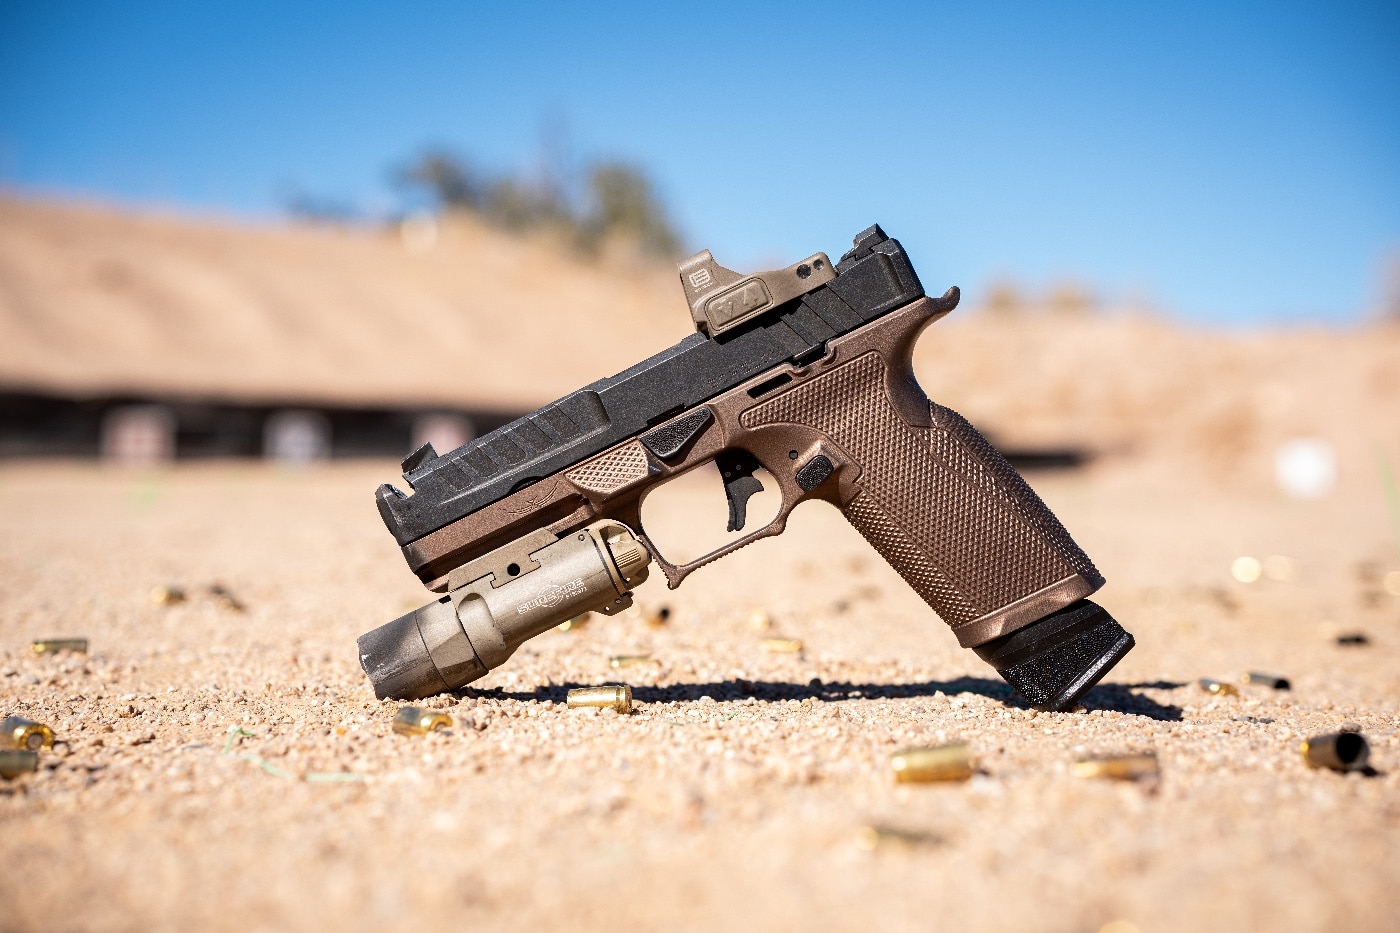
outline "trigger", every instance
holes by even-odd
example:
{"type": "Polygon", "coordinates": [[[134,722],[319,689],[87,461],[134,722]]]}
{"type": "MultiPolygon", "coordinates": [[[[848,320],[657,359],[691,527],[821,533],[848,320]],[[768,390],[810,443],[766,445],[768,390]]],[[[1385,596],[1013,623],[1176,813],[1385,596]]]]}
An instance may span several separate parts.
{"type": "Polygon", "coordinates": [[[741,449],[730,449],[717,454],[715,461],[721,473],[729,509],[727,531],[740,531],[745,524],[747,503],[750,497],[763,489],[761,482],[752,475],[761,465],[753,455],[741,449]]]}

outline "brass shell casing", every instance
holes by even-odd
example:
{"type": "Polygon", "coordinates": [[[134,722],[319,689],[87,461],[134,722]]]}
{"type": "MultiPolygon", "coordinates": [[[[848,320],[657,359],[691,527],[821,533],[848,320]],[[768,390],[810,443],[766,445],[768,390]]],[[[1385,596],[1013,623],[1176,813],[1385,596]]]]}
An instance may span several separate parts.
{"type": "Polygon", "coordinates": [[[632,713],[632,691],[629,685],[607,685],[572,689],[567,696],[567,707],[572,708],[611,708],[622,714],[632,713]]]}
{"type": "Polygon", "coordinates": [[[23,773],[36,771],[38,766],[38,755],[34,751],[19,749],[1,749],[0,754],[0,778],[11,779],[23,773]]]}
{"type": "Polygon", "coordinates": [[[1090,758],[1074,762],[1072,773],[1077,777],[1111,779],[1129,781],[1155,780],[1160,774],[1158,759],[1154,753],[1108,756],[1090,758]]]}
{"type": "Polygon", "coordinates": [[[1233,684],[1208,678],[1203,678],[1198,682],[1202,690],[1217,696],[1240,696],[1240,690],[1233,684]]]}
{"type": "Polygon", "coordinates": [[[405,735],[424,735],[440,729],[448,729],[454,725],[451,716],[413,706],[404,706],[398,710],[392,723],[393,732],[405,735]]]}
{"type": "Polygon", "coordinates": [[[88,638],[58,638],[38,640],[31,643],[31,649],[34,653],[41,654],[57,653],[63,651],[69,651],[79,653],[86,653],[88,649],[88,638]]]}
{"type": "Polygon", "coordinates": [[[863,850],[870,851],[888,847],[912,847],[942,845],[946,840],[941,835],[924,831],[881,825],[868,825],[860,828],[856,836],[856,845],[863,850]]]}
{"type": "Polygon", "coordinates": [[[1300,751],[1306,763],[1311,767],[1345,772],[1364,769],[1369,759],[1369,744],[1363,735],[1357,732],[1345,731],[1310,737],[1301,744],[1300,751]]]}
{"type": "Polygon", "coordinates": [[[952,744],[943,746],[907,749],[891,756],[890,763],[896,783],[918,783],[940,781],[959,781],[969,779],[974,772],[969,748],[964,744],[952,744]]]}
{"type": "Polygon", "coordinates": [[[10,716],[0,723],[0,746],[35,751],[41,748],[53,748],[55,736],[51,728],[46,725],[16,716],[10,716]]]}
{"type": "Polygon", "coordinates": [[[187,598],[184,590],[178,586],[156,585],[148,593],[148,600],[154,605],[168,606],[183,603],[187,598]]]}

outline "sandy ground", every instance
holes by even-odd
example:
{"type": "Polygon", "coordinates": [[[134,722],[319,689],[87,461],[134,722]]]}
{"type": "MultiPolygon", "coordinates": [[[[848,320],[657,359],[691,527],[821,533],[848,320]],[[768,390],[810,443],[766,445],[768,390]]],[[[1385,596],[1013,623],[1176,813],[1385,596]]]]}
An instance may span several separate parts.
{"type": "MultiPolygon", "coordinates": [[[[338,464],[300,471],[216,462],[142,474],[73,463],[0,465],[0,696],[10,711],[51,724],[61,740],[36,773],[0,788],[0,929],[256,929],[917,929],[1096,930],[1117,919],[1141,929],[1391,930],[1400,911],[1400,599],[1382,589],[1383,573],[1400,568],[1379,485],[1357,479],[1316,503],[1286,500],[1268,483],[1208,483],[1169,460],[1120,454],[1080,471],[1030,477],[1110,580],[1099,600],[1137,636],[1139,646],[1076,713],[1035,714],[968,652],[834,512],[818,504],[799,510],[786,536],[739,551],[668,593],[658,575],[638,591],[644,612],[540,636],[474,689],[428,703],[454,717],[454,729],[418,739],[391,732],[396,703],[376,701],[355,660],[355,636],[426,600],[372,509],[371,491],[395,472],[391,464],[338,464]],[[979,773],[957,785],[894,785],[887,761],[898,748],[957,740],[971,744],[979,773]],[[1342,775],[1304,767],[1299,740],[1350,723],[1369,736],[1376,773],[1342,775]],[[1083,754],[1149,750],[1160,756],[1158,788],[1073,777],[1070,765],[1083,754]],[[630,682],[640,705],[632,716],[565,709],[568,686],[630,682]],[[1289,556],[1292,580],[1234,581],[1229,565],[1240,554],[1289,556]],[[1251,669],[1289,676],[1291,692],[1244,685],[1239,698],[1202,692],[1198,677],[1236,680],[1251,669]],[[88,655],[33,656],[30,639],[73,634],[92,639],[88,655]],[[761,639],[774,633],[803,641],[800,655],[765,653],[761,639]],[[184,587],[185,603],[153,606],[147,594],[157,584],[184,587]],[[609,656],[650,652],[655,663],[612,671],[609,656]],[[217,583],[247,606],[241,613],[207,594],[217,583]],[[871,825],[894,830],[872,851],[860,843],[871,825]],[[1339,647],[1338,631],[1365,631],[1369,646],[1339,647]],[[768,633],[748,625],[754,608],[772,616],[768,633]],[[660,627],[645,616],[664,605],[673,611],[660,627]]],[[[663,539],[684,550],[716,501],[700,476],[684,483],[653,519],[663,539]]]]}

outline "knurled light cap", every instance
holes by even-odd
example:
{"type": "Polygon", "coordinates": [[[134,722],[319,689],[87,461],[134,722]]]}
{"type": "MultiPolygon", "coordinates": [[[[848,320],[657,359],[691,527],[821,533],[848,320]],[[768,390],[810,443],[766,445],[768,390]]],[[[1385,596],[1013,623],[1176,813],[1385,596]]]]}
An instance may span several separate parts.
{"type": "Polygon", "coordinates": [[[620,533],[606,537],[607,546],[619,574],[629,585],[634,587],[646,579],[650,556],[643,545],[631,534],[620,533]]]}

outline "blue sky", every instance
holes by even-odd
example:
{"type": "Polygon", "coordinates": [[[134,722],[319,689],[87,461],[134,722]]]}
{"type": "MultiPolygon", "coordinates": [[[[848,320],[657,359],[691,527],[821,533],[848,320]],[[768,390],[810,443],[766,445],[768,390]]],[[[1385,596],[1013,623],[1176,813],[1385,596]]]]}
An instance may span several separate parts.
{"type": "Polygon", "coordinates": [[[929,289],[960,283],[974,299],[991,282],[1007,276],[1034,290],[1071,276],[1114,298],[1132,297],[1195,320],[1227,323],[1359,318],[1381,299],[1383,259],[1400,254],[1400,6],[1394,3],[1148,4],[654,4],[238,3],[206,4],[16,2],[0,3],[0,186],[260,218],[277,218],[290,191],[341,201],[373,215],[395,208],[389,170],[430,146],[450,146],[496,172],[538,164],[544,138],[564,127],[573,159],[624,157],[648,168],[691,246],[710,248],[729,266],[784,262],[818,249],[839,253],[855,231],[876,220],[907,245],[929,289]]]}

